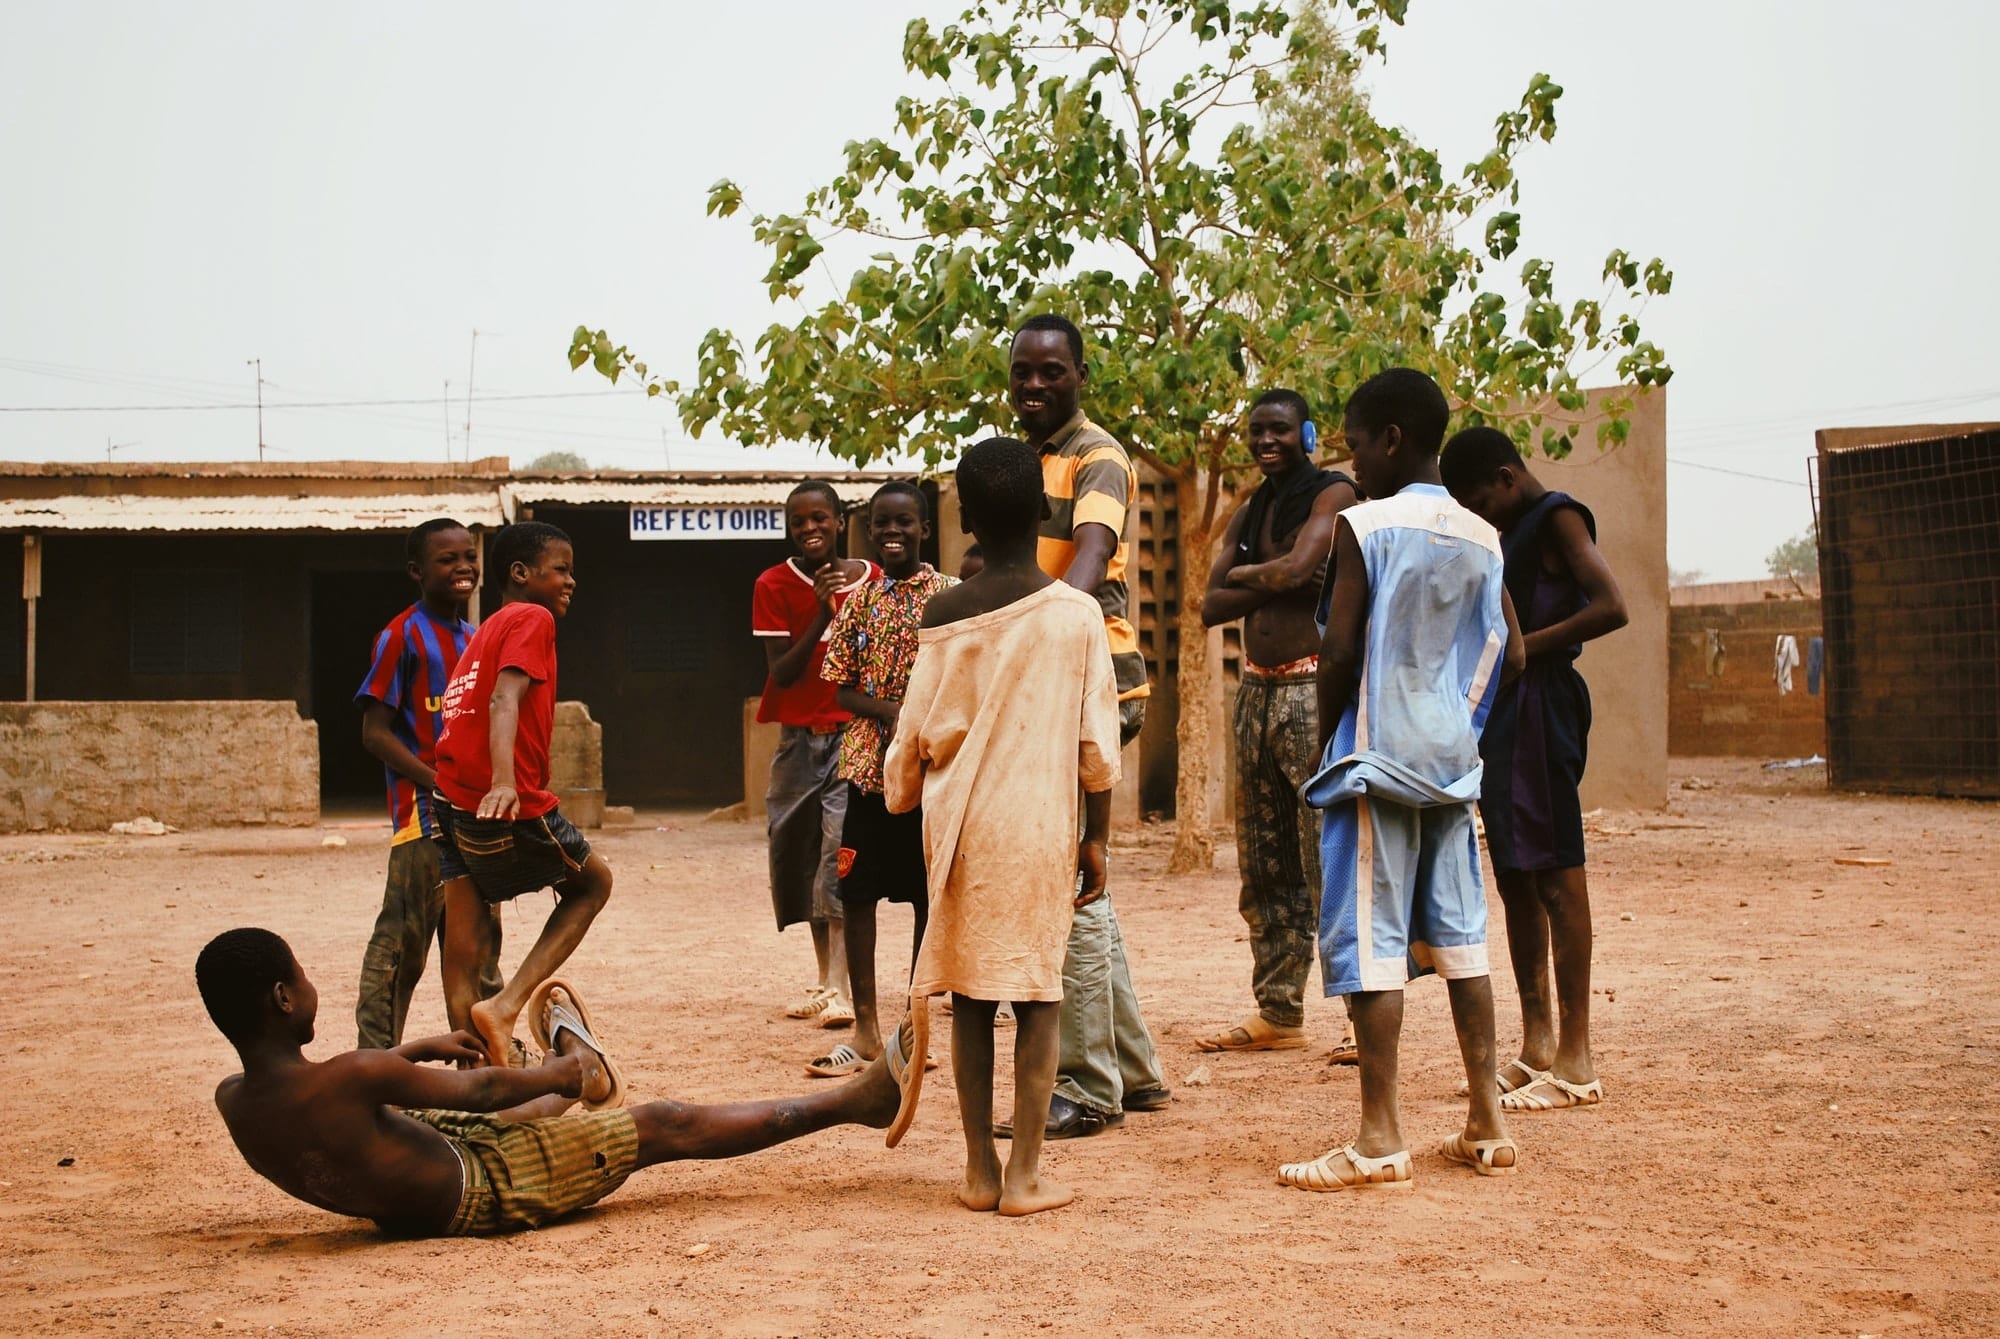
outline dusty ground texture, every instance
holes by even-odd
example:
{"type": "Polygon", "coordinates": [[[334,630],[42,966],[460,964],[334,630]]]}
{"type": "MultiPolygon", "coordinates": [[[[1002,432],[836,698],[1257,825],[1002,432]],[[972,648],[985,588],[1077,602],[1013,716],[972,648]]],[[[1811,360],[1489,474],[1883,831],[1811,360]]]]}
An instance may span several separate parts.
{"type": "MultiPolygon", "coordinates": [[[[1478,1180],[1432,1151],[1458,1118],[1455,1059],[1441,987],[1414,987],[1404,1041],[1405,1111],[1418,1184],[1411,1194],[1310,1195],[1274,1185],[1274,1167],[1344,1140],[1356,1119],[1356,1075],[1321,1063],[1338,1027],[1331,1002],[1310,1002],[1311,1051],[1207,1058],[1212,1082],[1189,1087],[1195,1034],[1246,1012],[1248,963],[1229,865],[1202,879],[1163,880],[1164,832],[1123,843],[1113,883],[1145,1004],[1180,1100],[1096,1139],[1050,1147],[1047,1168],[1080,1190],[1072,1208],[1018,1222],[965,1212],[951,1198],[962,1151],[947,1067],[933,1075],[915,1131],[892,1153],[876,1132],[845,1128],[737,1162],[655,1168],[577,1221],[504,1240],[401,1243],[291,1201],[243,1167],[209,1100],[234,1058],[200,1011],[190,965],[207,936],[242,923],[286,934],[322,990],[321,1054],[349,1045],[355,972],[379,895],[385,836],[357,829],[328,849],[325,830],[0,838],[5,1146],[0,1168],[0,1333],[646,1334],[1487,1334],[1520,1326],[1561,1334],[1968,1335],[2000,1331],[2000,1083],[1995,914],[2000,828],[1991,805],[1825,795],[1818,773],[1771,776],[1739,763],[1680,762],[1666,813],[1601,815],[1592,848],[1602,1109],[1516,1118],[1525,1169],[1512,1180],[1478,1180]],[[1841,855],[1886,856],[1887,867],[1843,867],[1841,855]]],[[[771,932],[759,830],[670,814],[600,838],[618,889],[572,969],[641,1097],[717,1100],[805,1088],[799,1063],[832,1036],[779,1017],[810,961],[805,936],[771,932]]],[[[412,1032],[442,1029],[434,972],[419,996],[412,1032]]],[[[547,904],[526,898],[507,926],[517,953],[547,904]]],[[[1503,1047],[1518,1033],[1511,980],[1497,978],[1503,1047]]],[[[883,962],[907,951],[907,917],[889,915],[883,962]]]]}

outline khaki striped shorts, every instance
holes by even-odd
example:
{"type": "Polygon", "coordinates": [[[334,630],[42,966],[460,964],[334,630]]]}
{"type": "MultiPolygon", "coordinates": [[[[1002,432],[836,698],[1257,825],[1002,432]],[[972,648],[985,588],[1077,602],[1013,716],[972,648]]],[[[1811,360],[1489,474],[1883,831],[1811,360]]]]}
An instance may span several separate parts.
{"type": "Polygon", "coordinates": [[[636,1168],[637,1136],[633,1115],[623,1108],[594,1112],[575,1112],[534,1121],[506,1122],[487,1114],[434,1110],[410,1110],[405,1113],[445,1134],[459,1156],[464,1177],[463,1197],[446,1235],[488,1235],[541,1226],[589,1206],[619,1188],[636,1168]]]}

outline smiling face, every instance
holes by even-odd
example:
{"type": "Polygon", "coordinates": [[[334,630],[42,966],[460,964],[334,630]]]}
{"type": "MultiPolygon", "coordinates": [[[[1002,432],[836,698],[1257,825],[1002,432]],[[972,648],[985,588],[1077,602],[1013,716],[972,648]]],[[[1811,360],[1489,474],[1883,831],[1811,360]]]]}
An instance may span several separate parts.
{"type": "Polygon", "coordinates": [[[1268,478],[1287,473],[1305,461],[1306,455],[1301,434],[1302,423],[1294,406],[1278,402],[1261,404],[1251,411],[1248,421],[1248,435],[1251,454],[1261,473],[1268,478]]]}
{"type": "Polygon", "coordinates": [[[470,532],[457,526],[435,531],[425,537],[420,560],[409,564],[409,573],[418,584],[422,601],[435,606],[462,605],[471,599],[479,578],[477,546],[470,532]]]}
{"type": "Polygon", "coordinates": [[[835,557],[842,521],[838,508],[826,494],[816,489],[793,494],[785,505],[788,535],[807,565],[814,568],[835,557]]]}
{"type": "Polygon", "coordinates": [[[923,515],[916,498],[904,492],[886,492],[877,495],[871,502],[868,519],[869,539],[885,572],[892,577],[903,578],[914,574],[921,564],[921,542],[930,535],[930,525],[923,515]]]}
{"type": "Polygon", "coordinates": [[[1076,414],[1084,374],[1075,361],[1067,337],[1061,330],[1032,329],[1021,332],[1014,341],[1010,363],[1010,403],[1030,444],[1041,445],[1076,414]]]}
{"type": "Polygon", "coordinates": [[[545,607],[558,619],[566,617],[576,584],[572,545],[563,541],[550,541],[540,552],[533,563],[515,562],[509,578],[523,588],[521,598],[545,607]]]}

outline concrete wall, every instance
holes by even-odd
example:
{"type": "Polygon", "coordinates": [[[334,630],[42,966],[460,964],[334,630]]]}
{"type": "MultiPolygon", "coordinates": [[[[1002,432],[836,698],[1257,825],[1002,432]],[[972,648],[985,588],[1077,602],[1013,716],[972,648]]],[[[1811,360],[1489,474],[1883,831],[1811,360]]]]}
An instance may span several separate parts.
{"type": "MultiPolygon", "coordinates": [[[[1631,617],[1627,628],[1587,644],[1578,666],[1589,686],[1593,709],[1588,766],[1582,788],[1583,807],[1658,808],[1666,802],[1668,743],[1668,574],[1666,544],[1666,395],[1656,390],[1637,397],[1632,409],[1630,439],[1616,448],[1599,452],[1588,422],[1568,460],[1531,459],[1530,468],[1548,487],[1569,492],[1590,507],[1599,524],[1599,546],[1618,581],[1631,617]]],[[[1590,391],[1590,417],[1599,416],[1604,399],[1632,393],[1622,388],[1590,391]]]]}
{"type": "Polygon", "coordinates": [[[1730,756],[1775,760],[1826,754],[1825,696],[1809,694],[1803,665],[1793,674],[1793,691],[1780,697],[1773,675],[1776,637],[1785,633],[1795,637],[1803,659],[1811,638],[1821,634],[1821,605],[1817,599],[1761,599],[1724,603],[1682,604],[1677,599],[1671,612],[1669,750],[1673,756],[1730,756]],[[1710,664],[1710,634],[1719,638],[1723,653],[1719,666],[1710,664]]]}
{"type": "Polygon", "coordinates": [[[312,825],[319,821],[319,748],[314,722],[301,718],[293,701],[61,701],[32,704],[0,703],[0,831],[63,829],[100,832],[112,823],[146,815],[180,827],[244,824],[312,825]]]}

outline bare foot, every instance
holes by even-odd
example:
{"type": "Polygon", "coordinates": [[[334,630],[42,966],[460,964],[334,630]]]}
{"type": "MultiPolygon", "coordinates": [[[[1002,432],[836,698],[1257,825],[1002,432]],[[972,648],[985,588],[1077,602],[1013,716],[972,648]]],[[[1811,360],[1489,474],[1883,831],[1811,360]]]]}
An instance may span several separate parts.
{"type": "Polygon", "coordinates": [[[969,1159],[963,1183],[956,1193],[959,1201],[969,1209],[982,1212],[994,1211],[1003,1201],[1002,1169],[996,1154],[990,1151],[985,1158],[974,1160],[969,1159]]]}
{"type": "Polygon", "coordinates": [[[490,1065],[509,1068],[513,1063],[513,1033],[518,1017],[502,1017],[491,1000],[482,1000],[472,1005],[469,1011],[470,1028],[480,1037],[488,1054],[490,1065]]]}
{"type": "Polygon", "coordinates": [[[998,1212],[1003,1216],[1022,1216],[1063,1207],[1074,1200],[1073,1190],[1036,1176],[1018,1185],[1011,1183],[1004,1186],[998,1204],[998,1212]]]}

